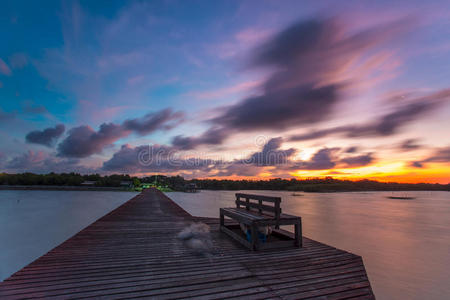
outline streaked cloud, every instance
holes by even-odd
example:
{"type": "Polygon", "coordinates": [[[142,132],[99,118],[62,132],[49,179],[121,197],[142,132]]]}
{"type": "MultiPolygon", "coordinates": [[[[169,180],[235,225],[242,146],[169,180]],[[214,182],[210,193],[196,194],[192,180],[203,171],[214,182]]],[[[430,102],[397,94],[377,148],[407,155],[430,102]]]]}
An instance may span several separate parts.
{"type": "Polygon", "coordinates": [[[427,157],[422,160],[416,161],[411,163],[412,166],[418,168],[425,168],[427,163],[450,163],[450,147],[445,147],[447,148],[443,148],[435,150],[434,153],[427,157]]]}
{"type": "Polygon", "coordinates": [[[122,127],[119,125],[111,123],[103,123],[100,127],[98,131],[96,131],[89,126],[85,125],[73,128],[68,131],[68,135],[58,146],[58,155],[62,157],[69,157],[80,158],[87,157],[93,154],[101,153],[106,146],[110,145],[119,139],[128,135],[129,132],[124,131],[122,127]]]}
{"type": "MultiPolygon", "coordinates": [[[[301,21],[283,30],[275,35],[256,49],[248,65],[250,69],[269,68],[276,69],[261,86],[262,94],[246,98],[237,103],[226,108],[222,114],[211,120],[214,130],[230,135],[234,132],[239,131],[272,130],[284,130],[303,125],[309,125],[321,122],[329,118],[337,104],[344,99],[340,96],[343,89],[357,79],[337,76],[336,70],[344,70],[355,64],[359,57],[368,56],[374,49],[407,29],[412,20],[406,19],[393,22],[351,34],[347,33],[340,23],[333,19],[318,18],[305,21],[301,21]]],[[[212,141],[201,136],[193,139],[199,142],[203,140],[208,143],[212,141]]],[[[371,64],[366,64],[365,69],[370,69],[371,64]]],[[[174,142],[178,142],[182,138],[178,136],[174,142]]]]}
{"type": "Polygon", "coordinates": [[[70,129],[67,136],[58,146],[58,155],[62,157],[71,157],[80,158],[87,157],[91,155],[101,153],[105,147],[111,145],[118,140],[127,136],[134,132],[140,135],[147,135],[157,130],[168,130],[179,124],[182,120],[184,115],[180,112],[174,112],[170,109],[165,109],[160,111],[146,114],[144,117],[125,120],[122,124],[106,123],[101,124],[98,131],[96,131],[88,125],[84,125],[70,129]]]}
{"type": "Polygon", "coordinates": [[[311,132],[291,136],[289,141],[304,141],[317,139],[332,135],[341,135],[350,138],[370,136],[368,137],[380,137],[392,135],[398,133],[400,129],[406,125],[415,121],[446,104],[450,99],[450,90],[448,89],[411,99],[406,103],[402,103],[390,112],[380,117],[376,121],[371,121],[365,124],[347,125],[311,131],[311,132]]]}
{"type": "Polygon", "coordinates": [[[123,124],[124,129],[128,130],[133,131],[141,135],[145,135],[150,133],[156,130],[161,129],[168,130],[173,128],[182,122],[184,118],[184,113],[180,112],[173,112],[172,109],[166,109],[153,113],[149,113],[144,116],[140,118],[130,119],[124,121],[123,124]]]}
{"type": "Polygon", "coordinates": [[[422,147],[422,145],[418,143],[420,141],[417,139],[408,139],[404,141],[399,145],[400,150],[405,151],[409,151],[418,149],[422,147]]]}
{"type": "Polygon", "coordinates": [[[52,128],[47,128],[41,131],[38,130],[32,131],[26,135],[26,138],[25,138],[28,143],[40,144],[49,147],[53,147],[59,137],[63,134],[65,130],[65,126],[63,124],[59,124],[52,128]]]}

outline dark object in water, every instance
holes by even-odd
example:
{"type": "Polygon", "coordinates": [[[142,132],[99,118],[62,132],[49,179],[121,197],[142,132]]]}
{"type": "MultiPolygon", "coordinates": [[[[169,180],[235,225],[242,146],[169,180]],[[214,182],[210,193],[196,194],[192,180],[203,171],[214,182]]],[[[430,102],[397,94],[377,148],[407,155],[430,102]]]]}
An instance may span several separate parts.
{"type": "Polygon", "coordinates": [[[291,196],[303,196],[303,194],[293,193],[292,192],[291,196]]]}
{"type": "Polygon", "coordinates": [[[411,200],[416,198],[415,197],[401,196],[389,196],[386,198],[393,199],[407,200],[411,200]]]}

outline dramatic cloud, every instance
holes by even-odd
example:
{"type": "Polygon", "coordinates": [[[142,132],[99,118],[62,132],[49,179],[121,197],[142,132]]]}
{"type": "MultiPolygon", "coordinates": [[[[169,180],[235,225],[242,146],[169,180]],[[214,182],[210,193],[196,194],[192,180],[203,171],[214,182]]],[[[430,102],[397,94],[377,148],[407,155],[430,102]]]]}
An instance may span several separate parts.
{"type": "Polygon", "coordinates": [[[224,113],[210,120],[213,125],[214,130],[221,130],[221,138],[213,141],[202,136],[195,138],[189,138],[177,137],[174,142],[180,144],[185,144],[192,148],[202,143],[206,144],[221,143],[226,136],[236,131],[248,131],[265,129],[272,130],[282,130],[305,124],[313,124],[327,119],[333,111],[335,105],[341,100],[340,91],[351,84],[356,79],[348,76],[339,76],[361,57],[371,57],[371,51],[407,27],[410,22],[405,20],[370,29],[353,34],[346,33],[339,22],[332,19],[318,19],[297,23],[281,32],[264,44],[257,48],[249,66],[251,68],[271,68],[276,71],[261,85],[262,93],[245,99],[227,108],[224,113]]]}
{"type": "Polygon", "coordinates": [[[401,143],[399,148],[403,151],[409,151],[418,149],[422,147],[419,143],[418,145],[418,140],[416,139],[408,139],[401,143]]]}
{"type": "Polygon", "coordinates": [[[232,129],[249,131],[263,129],[269,129],[273,130],[290,128],[296,125],[316,123],[324,119],[330,113],[333,106],[338,101],[337,86],[333,85],[320,88],[314,88],[311,86],[302,86],[280,90],[268,91],[262,96],[251,97],[236,105],[229,108],[226,113],[214,119],[213,122],[226,128],[232,129]]]}
{"type": "Polygon", "coordinates": [[[337,133],[343,133],[350,132],[354,128],[351,126],[342,126],[338,127],[332,128],[327,129],[317,130],[307,133],[294,135],[289,138],[290,141],[300,141],[313,140],[328,136],[337,133]]]}
{"type": "Polygon", "coordinates": [[[193,171],[205,176],[229,176],[233,175],[248,176],[255,176],[261,172],[261,167],[280,165],[289,163],[291,157],[297,152],[293,148],[285,150],[280,149],[282,142],[282,138],[274,138],[262,147],[261,151],[253,153],[244,159],[238,159],[231,161],[216,160],[193,157],[183,157],[178,147],[173,147],[158,145],[132,147],[128,145],[123,145],[121,149],[114,154],[112,158],[103,164],[103,170],[121,172],[164,172],[193,171]]]}
{"type": "Polygon", "coordinates": [[[245,161],[249,163],[261,166],[271,166],[276,165],[283,164],[287,163],[290,159],[297,151],[296,149],[292,148],[285,150],[281,150],[280,148],[282,144],[282,137],[273,138],[268,141],[263,147],[262,152],[257,152],[253,154],[247,159],[245,161]]]}
{"type": "Polygon", "coordinates": [[[157,130],[167,130],[172,128],[182,121],[183,115],[181,112],[173,112],[169,108],[158,112],[148,114],[141,118],[131,119],[125,121],[121,124],[107,123],[103,123],[97,131],[86,125],[80,126],[69,130],[68,135],[58,146],[58,155],[64,157],[73,157],[78,158],[87,157],[93,154],[101,153],[104,148],[112,144],[118,140],[129,135],[134,132],[140,135],[149,134],[157,130]]]}
{"type": "Polygon", "coordinates": [[[212,169],[213,165],[219,163],[212,160],[197,158],[187,158],[181,157],[179,152],[175,149],[171,147],[162,145],[144,145],[136,147],[132,147],[128,145],[123,145],[119,151],[114,154],[112,158],[103,164],[103,170],[107,171],[124,172],[159,172],[200,171],[208,172],[212,169]]]}
{"type": "Polygon", "coordinates": [[[44,131],[35,130],[37,131],[32,131],[26,135],[26,140],[28,143],[32,143],[44,145],[48,147],[53,147],[57,139],[63,134],[65,130],[65,126],[62,124],[58,124],[53,128],[49,128],[42,130],[44,131]]]}
{"type": "Polygon", "coordinates": [[[122,126],[111,123],[103,123],[97,132],[90,127],[85,125],[73,128],[68,131],[68,137],[58,145],[58,152],[59,156],[80,158],[89,156],[97,153],[101,153],[104,147],[113,143],[119,139],[129,134],[128,132],[124,131],[122,126]]]}
{"type": "Polygon", "coordinates": [[[354,152],[358,151],[358,147],[354,146],[352,146],[348,148],[344,151],[347,153],[356,153],[354,152]]]}
{"type": "Polygon", "coordinates": [[[309,133],[295,135],[290,137],[290,141],[303,141],[316,139],[336,134],[340,134],[351,138],[355,137],[372,136],[387,136],[395,134],[404,126],[415,121],[419,118],[440,107],[450,99],[450,89],[446,89],[435,93],[409,100],[409,103],[398,106],[391,112],[373,121],[366,124],[356,125],[348,125],[314,131],[309,133]]]}
{"type": "Polygon", "coordinates": [[[371,153],[358,155],[340,157],[345,153],[339,148],[320,148],[308,161],[296,160],[295,155],[298,151],[293,148],[281,149],[283,140],[279,137],[270,139],[260,150],[253,153],[242,159],[226,160],[184,156],[177,147],[158,145],[132,147],[124,144],[121,149],[114,154],[112,158],[103,164],[102,170],[112,172],[147,173],[156,172],[173,172],[184,173],[187,177],[203,176],[207,177],[212,176],[218,177],[229,176],[257,176],[263,172],[287,175],[290,171],[301,170],[325,170],[335,168],[350,168],[368,165],[374,160],[371,153]]]}
{"type": "Polygon", "coordinates": [[[311,170],[319,170],[330,169],[334,168],[336,164],[335,159],[336,152],[340,149],[337,148],[322,148],[312,156],[311,160],[307,161],[302,161],[298,163],[293,166],[294,169],[311,170]]]}
{"type": "Polygon", "coordinates": [[[167,130],[171,129],[177,125],[183,120],[184,114],[181,112],[174,112],[170,109],[165,109],[158,112],[148,114],[141,118],[131,119],[124,121],[123,124],[124,129],[128,130],[133,131],[141,135],[145,135],[155,131],[159,129],[163,129],[167,130]]]}
{"type": "Polygon", "coordinates": [[[186,150],[193,149],[201,145],[214,145],[221,144],[225,140],[228,135],[228,131],[223,128],[212,127],[201,135],[197,137],[186,137],[179,135],[173,138],[172,145],[182,150],[186,150]]]}
{"type": "Polygon", "coordinates": [[[313,155],[310,160],[306,161],[293,161],[287,165],[288,169],[293,170],[323,170],[335,168],[352,168],[365,166],[371,164],[374,160],[374,159],[371,153],[358,155],[341,157],[342,153],[348,153],[348,149],[343,151],[339,148],[322,148],[313,155]]]}
{"type": "Polygon", "coordinates": [[[29,151],[21,155],[15,157],[8,162],[6,166],[7,169],[16,169],[20,170],[22,169],[27,170],[25,169],[30,169],[38,165],[41,165],[45,158],[45,153],[40,151],[38,152],[29,151]]]}
{"type": "Polygon", "coordinates": [[[271,139],[262,147],[261,151],[256,152],[243,159],[236,159],[232,161],[223,162],[216,168],[220,171],[215,176],[230,176],[234,175],[241,176],[255,176],[262,172],[264,168],[261,167],[270,167],[275,166],[283,168],[292,164],[292,156],[297,153],[296,149],[292,148],[284,150],[281,147],[283,141],[281,137],[271,139]]]}
{"type": "Polygon", "coordinates": [[[371,153],[367,154],[357,156],[353,156],[344,158],[339,161],[339,167],[347,168],[351,168],[364,166],[368,165],[374,161],[374,159],[371,153]]]}
{"type": "Polygon", "coordinates": [[[424,167],[426,163],[431,163],[435,162],[440,163],[450,163],[450,147],[445,147],[447,148],[442,148],[435,151],[435,153],[428,157],[420,161],[416,161],[410,164],[414,167],[421,168],[423,168],[424,167]]]}
{"type": "Polygon", "coordinates": [[[61,173],[64,172],[68,172],[91,173],[95,171],[94,169],[79,165],[79,160],[75,159],[61,159],[50,156],[42,151],[37,152],[29,151],[25,153],[17,156],[6,163],[6,169],[10,171],[17,172],[25,172],[42,173],[57,172],[61,173]]]}

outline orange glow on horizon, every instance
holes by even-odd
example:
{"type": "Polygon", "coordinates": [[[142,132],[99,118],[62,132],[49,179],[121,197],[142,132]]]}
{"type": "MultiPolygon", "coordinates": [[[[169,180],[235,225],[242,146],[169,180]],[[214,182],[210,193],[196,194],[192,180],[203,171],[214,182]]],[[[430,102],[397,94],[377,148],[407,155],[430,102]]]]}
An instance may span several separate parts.
{"type": "Polygon", "coordinates": [[[330,176],[339,179],[356,181],[365,179],[374,180],[382,182],[417,183],[435,183],[446,184],[450,183],[450,166],[443,166],[438,164],[430,165],[426,168],[414,168],[406,166],[402,163],[380,163],[364,167],[349,169],[338,169],[314,171],[306,171],[302,170],[290,174],[298,178],[305,177],[323,177],[330,176]]]}
{"type": "MultiPolygon", "coordinates": [[[[444,166],[437,164],[430,164],[428,168],[414,168],[402,165],[403,163],[383,163],[357,168],[347,169],[313,170],[300,170],[289,173],[292,177],[299,179],[332,177],[336,179],[356,181],[365,179],[383,182],[414,183],[429,183],[450,184],[450,166],[444,166]]],[[[275,169],[261,172],[258,176],[212,176],[204,177],[200,176],[195,178],[201,179],[234,180],[267,180],[281,177],[271,172],[277,170],[275,169]]]]}

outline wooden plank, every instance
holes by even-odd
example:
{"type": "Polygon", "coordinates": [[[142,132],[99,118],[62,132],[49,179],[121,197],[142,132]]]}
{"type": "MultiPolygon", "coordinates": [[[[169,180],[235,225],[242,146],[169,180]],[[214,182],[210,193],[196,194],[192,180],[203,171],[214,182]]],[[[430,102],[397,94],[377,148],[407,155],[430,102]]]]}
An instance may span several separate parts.
{"type": "Polygon", "coordinates": [[[279,197],[266,196],[262,195],[246,194],[240,193],[236,193],[236,197],[243,198],[247,198],[252,199],[259,200],[276,203],[277,202],[281,202],[281,198],[279,197]]]}
{"type": "Polygon", "coordinates": [[[276,208],[274,206],[270,206],[262,204],[250,202],[247,203],[247,202],[240,200],[236,200],[236,202],[237,204],[247,206],[245,207],[255,208],[260,212],[258,213],[262,214],[262,211],[266,211],[275,213],[276,212],[277,212],[276,208]]]}
{"type": "Polygon", "coordinates": [[[224,226],[220,228],[221,231],[226,233],[235,240],[243,245],[249,249],[252,249],[252,244],[245,239],[240,236],[231,230],[229,229],[225,226],[224,226]]]}

